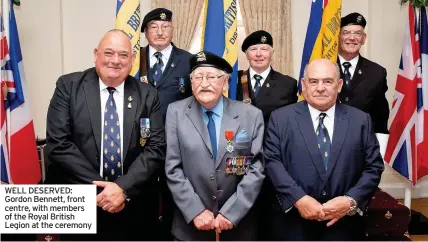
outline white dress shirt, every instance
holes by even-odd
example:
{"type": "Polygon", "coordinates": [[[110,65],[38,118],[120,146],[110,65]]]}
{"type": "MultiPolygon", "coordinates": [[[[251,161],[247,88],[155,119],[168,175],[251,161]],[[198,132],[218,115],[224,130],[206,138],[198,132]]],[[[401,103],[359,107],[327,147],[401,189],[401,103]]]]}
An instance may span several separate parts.
{"type": "MultiPolygon", "coordinates": [[[[115,88],[117,90],[112,94],[115,102],[119,120],[120,126],[120,138],[121,146],[120,144],[121,154],[121,160],[123,164],[123,121],[124,117],[123,116],[124,112],[123,108],[124,100],[124,82],[115,88]]],[[[99,79],[100,92],[101,104],[101,151],[103,151],[104,123],[104,112],[109,95],[106,85],[99,79]]],[[[100,174],[103,178],[103,152],[101,152],[100,159],[100,174]]],[[[122,164],[122,173],[123,175],[123,166],[122,164]]]]}
{"type": "MultiPolygon", "coordinates": [[[[160,51],[162,54],[162,60],[163,62],[162,71],[163,73],[165,69],[172,52],[173,47],[170,43],[169,46],[164,49],[161,51],[160,51]]],[[[157,59],[155,55],[154,54],[159,51],[156,50],[156,49],[149,45],[150,66],[151,69],[156,62],[157,64],[157,59]]]]}
{"type": "Polygon", "coordinates": [[[335,106],[334,104],[331,108],[324,112],[322,112],[316,109],[310,105],[308,103],[308,107],[310,112],[311,118],[314,127],[314,131],[315,133],[317,129],[319,124],[319,115],[322,113],[326,113],[326,115],[323,121],[323,123],[327,130],[330,138],[331,144],[333,141],[333,136],[335,112],[335,106]]]}
{"type": "Polygon", "coordinates": [[[344,62],[348,62],[352,65],[349,68],[349,72],[351,75],[351,80],[353,77],[353,75],[356,69],[357,63],[358,65],[359,56],[360,55],[358,55],[352,59],[348,61],[345,60],[342,56],[338,55],[340,63],[340,67],[343,73],[345,69],[345,67],[343,65],[344,62]]]}
{"type": "Polygon", "coordinates": [[[258,73],[251,68],[250,66],[249,71],[249,72],[251,80],[251,85],[254,92],[255,89],[256,79],[254,77],[255,73],[263,77],[262,78],[260,81],[260,87],[262,87],[269,74],[271,70],[271,69],[270,65],[266,70],[261,73],[258,73]]]}

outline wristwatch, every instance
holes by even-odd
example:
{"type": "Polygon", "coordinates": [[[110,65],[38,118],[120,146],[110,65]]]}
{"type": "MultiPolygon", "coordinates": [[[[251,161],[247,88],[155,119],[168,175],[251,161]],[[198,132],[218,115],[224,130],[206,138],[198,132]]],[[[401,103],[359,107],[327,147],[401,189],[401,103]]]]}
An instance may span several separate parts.
{"type": "Polygon", "coordinates": [[[348,216],[352,216],[355,215],[356,211],[357,213],[357,203],[352,197],[345,195],[346,198],[350,201],[351,205],[349,211],[347,213],[348,216]]]}

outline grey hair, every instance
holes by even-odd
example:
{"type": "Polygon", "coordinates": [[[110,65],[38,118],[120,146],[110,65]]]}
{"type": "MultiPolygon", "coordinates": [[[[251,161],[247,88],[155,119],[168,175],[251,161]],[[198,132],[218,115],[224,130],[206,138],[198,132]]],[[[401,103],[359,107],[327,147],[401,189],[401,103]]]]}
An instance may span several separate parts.
{"type": "MultiPolygon", "coordinates": [[[[341,78],[340,75],[340,68],[338,64],[332,62],[333,65],[334,63],[335,68],[335,72],[337,80],[339,80],[341,78]]],[[[308,76],[307,73],[308,75],[308,67],[310,63],[306,64],[306,65],[304,69],[304,72],[303,79],[307,80],[308,76]]],[[[323,59],[329,60],[330,59],[322,58],[323,59]]]]}
{"type": "MultiPolygon", "coordinates": [[[[220,71],[219,75],[223,76],[227,76],[225,77],[229,78],[231,74],[229,74],[222,70],[218,70],[220,71]]],[[[192,77],[193,76],[196,69],[196,68],[190,73],[190,77],[192,77]]]]}

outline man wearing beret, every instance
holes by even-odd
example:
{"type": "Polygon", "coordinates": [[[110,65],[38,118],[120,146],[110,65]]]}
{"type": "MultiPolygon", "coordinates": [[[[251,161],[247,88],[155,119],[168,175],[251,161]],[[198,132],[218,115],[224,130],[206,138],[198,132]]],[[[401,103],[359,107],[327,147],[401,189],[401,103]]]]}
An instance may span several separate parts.
{"type": "Polygon", "coordinates": [[[262,110],[265,123],[267,123],[271,112],[276,109],[283,106],[297,102],[297,81],[291,77],[280,73],[276,71],[271,67],[271,63],[274,49],[272,36],[266,31],[260,30],[250,34],[244,41],[241,49],[245,53],[250,65],[249,69],[245,71],[239,71],[238,76],[237,99],[253,105],[262,110]]]}
{"type": "Polygon", "coordinates": [[[252,208],[261,188],[264,178],[262,161],[263,157],[262,148],[264,129],[262,112],[251,105],[229,99],[221,95],[228,89],[228,81],[232,68],[226,60],[209,52],[204,51],[193,55],[190,61],[192,90],[195,96],[170,104],[168,108],[166,121],[167,153],[165,168],[168,184],[176,205],[173,220],[172,232],[176,240],[216,240],[216,232],[222,240],[257,240],[257,235],[256,223],[257,219],[252,208]]]}
{"type": "MultiPolygon", "coordinates": [[[[141,48],[140,64],[141,80],[150,84],[158,90],[160,102],[160,109],[163,119],[165,123],[166,112],[168,105],[173,102],[184,99],[192,95],[189,76],[189,61],[191,54],[184,50],[178,48],[171,42],[173,35],[172,12],[164,8],[157,8],[147,13],[142,22],[142,29],[148,41],[148,46],[141,48]]],[[[173,206],[171,195],[167,187],[163,171],[159,176],[159,187],[160,193],[159,200],[159,221],[156,221],[160,227],[159,235],[161,240],[169,240],[173,238],[170,235],[173,206]]]]}
{"type": "Polygon", "coordinates": [[[361,56],[359,52],[366,39],[366,34],[364,31],[366,24],[365,18],[359,13],[351,13],[341,19],[341,26],[339,46],[339,53],[337,62],[341,69],[341,77],[344,81],[342,91],[339,95],[340,102],[357,108],[369,114],[373,121],[375,133],[380,133],[389,134],[387,126],[389,115],[389,106],[385,94],[388,88],[386,78],[387,74],[386,69],[378,64],[367,59],[361,56]]]}

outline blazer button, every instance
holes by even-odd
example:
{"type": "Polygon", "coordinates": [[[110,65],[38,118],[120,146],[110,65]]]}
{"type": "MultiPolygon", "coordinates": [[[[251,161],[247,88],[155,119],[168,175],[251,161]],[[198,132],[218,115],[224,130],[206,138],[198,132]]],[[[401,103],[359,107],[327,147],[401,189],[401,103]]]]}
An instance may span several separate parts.
{"type": "Polygon", "coordinates": [[[322,191],[322,195],[325,196],[328,194],[324,191],[322,191]]]}
{"type": "Polygon", "coordinates": [[[349,101],[349,97],[345,97],[345,101],[348,102],[349,101]]]}
{"type": "Polygon", "coordinates": [[[210,175],[210,179],[213,180],[214,180],[214,176],[212,175],[210,175]]]}
{"type": "Polygon", "coordinates": [[[213,155],[210,155],[210,158],[213,159],[213,155]]]}
{"type": "Polygon", "coordinates": [[[212,199],[215,200],[217,199],[216,196],[212,196],[212,199]]]}

